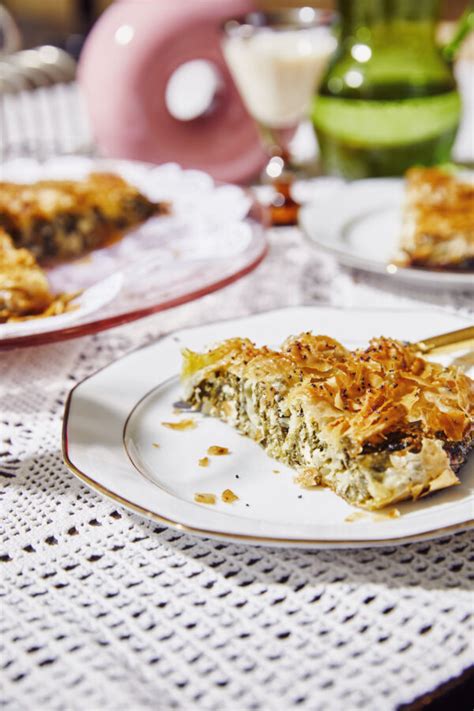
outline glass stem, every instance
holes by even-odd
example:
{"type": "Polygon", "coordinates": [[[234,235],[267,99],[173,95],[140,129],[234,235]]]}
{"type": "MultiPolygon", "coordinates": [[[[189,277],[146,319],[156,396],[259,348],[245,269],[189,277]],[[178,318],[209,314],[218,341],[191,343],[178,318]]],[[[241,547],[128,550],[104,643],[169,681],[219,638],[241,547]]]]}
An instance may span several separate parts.
{"type": "Polygon", "coordinates": [[[262,181],[271,184],[273,188],[273,195],[269,207],[273,225],[295,225],[297,220],[299,205],[293,198],[291,194],[291,186],[294,176],[291,170],[290,155],[288,144],[294,132],[294,129],[283,128],[283,129],[271,127],[258,123],[259,129],[263,144],[269,156],[269,160],[262,176],[262,181]]]}
{"type": "Polygon", "coordinates": [[[257,122],[259,131],[263,145],[269,157],[269,161],[264,171],[265,180],[277,178],[290,181],[293,170],[291,155],[288,145],[294,134],[294,128],[283,128],[271,127],[257,122]]]}

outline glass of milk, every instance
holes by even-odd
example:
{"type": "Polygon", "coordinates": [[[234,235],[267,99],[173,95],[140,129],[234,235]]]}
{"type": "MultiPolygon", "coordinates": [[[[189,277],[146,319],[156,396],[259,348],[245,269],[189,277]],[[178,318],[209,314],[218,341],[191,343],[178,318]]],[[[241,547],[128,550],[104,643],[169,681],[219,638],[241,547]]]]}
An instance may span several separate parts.
{"type": "Polygon", "coordinates": [[[247,109],[258,125],[270,159],[265,170],[266,177],[278,183],[288,183],[291,179],[289,143],[301,121],[309,115],[312,100],[336,43],[331,28],[334,14],[308,7],[269,13],[256,12],[225,23],[222,43],[223,51],[227,64],[247,109]]]}

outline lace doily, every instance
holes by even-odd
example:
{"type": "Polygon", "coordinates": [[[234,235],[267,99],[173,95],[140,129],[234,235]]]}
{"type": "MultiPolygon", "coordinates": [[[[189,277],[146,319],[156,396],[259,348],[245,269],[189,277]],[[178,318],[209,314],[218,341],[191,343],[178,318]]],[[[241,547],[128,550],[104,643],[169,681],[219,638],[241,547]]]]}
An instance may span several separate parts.
{"type": "MultiPolygon", "coordinates": [[[[94,337],[0,354],[0,476],[2,484],[1,577],[1,634],[5,708],[87,711],[115,709],[252,710],[276,711],[281,708],[392,710],[460,674],[473,661],[472,592],[474,577],[474,538],[468,532],[432,542],[365,550],[305,551],[250,547],[195,538],[146,521],[111,504],[81,484],[63,465],[60,450],[61,420],[66,393],[74,383],[123,354],[171,329],[284,305],[325,301],[341,305],[421,305],[408,290],[394,294],[383,281],[370,281],[338,269],[330,258],[309,250],[297,230],[274,231],[270,256],[255,273],[218,293],[138,323],[94,337]]],[[[423,301],[470,312],[469,295],[423,294],[423,301]]]]}

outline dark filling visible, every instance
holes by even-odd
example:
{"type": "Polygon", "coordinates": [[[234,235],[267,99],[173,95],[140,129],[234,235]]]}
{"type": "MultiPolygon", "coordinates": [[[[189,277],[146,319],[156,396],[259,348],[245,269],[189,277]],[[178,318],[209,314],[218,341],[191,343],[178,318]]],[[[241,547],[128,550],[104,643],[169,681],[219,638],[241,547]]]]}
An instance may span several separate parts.
{"type": "MultiPolygon", "coordinates": [[[[403,450],[415,453],[421,451],[423,440],[423,433],[420,420],[407,424],[405,431],[395,431],[388,434],[384,440],[376,444],[365,443],[360,456],[366,456],[365,464],[374,472],[384,472],[388,465],[387,456],[391,453],[403,450]]],[[[191,397],[191,405],[200,409],[203,402],[209,401],[219,408],[226,399],[234,400],[234,395],[224,395],[220,373],[216,373],[216,381],[204,380],[196,387],[191,397]]],[[[451,468],[456,473],[466,460],[471,449],[474,445],[474,429],[463,441],[447,441],[442,432],[436,433],[436,437],[443,442],[443,447],[448,456],[451,468]]],[[[272,433],[267,432],[259,443],[266,448],[270,443],[268,438],[272,436],[283,442],[287,435],[287,425],[280,420],[280,431],[272,433]]],[[[247,418],[242,402],[237,402],[237,428],[246,432],[247,418]]],[[[294,467],[300,464],[300,450],[296,447],[285,454],[284,461],[294,467]]],[[[307,433],[312,449],[325,449],[326,445],[320,441],[318,432],[307,433]]],[[[240,380],[234,376],[227,376],[226,380],[237,393],[240,389],[240,380]]],[[[262,398],[263,408],[259,408],[259,414],[265,422],[264,398],[262,398]]],[[[300,433],[307,432],[304,425],[300,433]]]]}
{"type": "MultiPolygon", "coordinates": [[[[362,454],[366,454],[386,452],[393,452],[405,449],[411,452],[419,452],[422,446],[423,434],[420,426],[420,422],[416,422],[410,423],[408,432],[393,432],[387,435],[385,440],[375,445],[371,444],[367,444],[363,446],[362,454]]],[[[436,432],[436,438],[443,441],[443,447],[448,456],[451,468],[456,473],[466,460],[470,451],[474,445],[474,431],[461,441],[447,441],[445,435],[441,432],[436,432]]]]}
{"type": "Polygon", "coordinates": [[[474,446],[474,431],[463,440],[454,442],[452,441],[445,442],[443,446],[448,455],[451,467],[456,474],[468,457],[469,453],[474,446]]]}
{"type": "Polygon", "coordinates": [[[126,196],[121,204],[123,214],[115,218],[110,217],[103,213],[100,207],[94,206],[80,214],[71,212],[57,213],[51,221],[41,217],[32,219],[28,230],[21,230],[11,216],[0,213],[0,224],[11,237],[16,246],[28,248],[38,259],[50,259],[54,257],[69,258],[80,256],[90,250],[106,244],[113,236],[114,229],[119,232],[142,222],[155,214],[167,212],[166,206],[151,202],[142,195],[126,196]]]}
{"type": "Polygon", "coordinates": [[[434,265],[429,264],[424,260],[411,259],[409,266],[419,269],[433,271],[439,271],[468,272],[474,271],[474,258],[469,258],[457,263],[438,264],[434,265]]]}
{"type": "Polygon", "coordinates": [[[421,450],[422,444],[422,438],[423,434],[420,426],[421,422],[417,421],[407,425],[406,431],[395,431],[388,434],[384,440],[376,444],[366,443],[363,448],[362,454],[366,454],[380,452],[394,452],[406,449],[412,452],[417,452],[421,450]]]}

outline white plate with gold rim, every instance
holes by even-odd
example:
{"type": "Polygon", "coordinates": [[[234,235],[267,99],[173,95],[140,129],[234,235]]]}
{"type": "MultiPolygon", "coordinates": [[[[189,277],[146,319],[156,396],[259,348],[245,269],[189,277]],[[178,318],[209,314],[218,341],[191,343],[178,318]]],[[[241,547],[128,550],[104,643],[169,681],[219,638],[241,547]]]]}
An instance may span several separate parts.
{"type": "Polygon", "coordinates": [[[412,341],[465,326],[467,321],[460,317],[440,310],[345,310],[316,306],[290,308],[179,331],[124,357],[80,383],[70,392],[64,417],[63,450],[66,463],[73,472],[97,492],[148,518],[193,534],[247,543],[317,548],[387,545],[440,536],[471,527],[474,509],[474,456],[461,469],[461,485],[414,502],[399,504],[400,518],[390,518],[363,512],[354,516],[356,510],[327,489],[303,490],[294,483],[292,470],[267,456],[256,443],[240,435],[229,426],[214,419],[193,413],[178,414],[175,405],[182,397],[179,375],[182,348],[202,349],[229,337],[248,337],[258,344],[279,345],[289,335],[308,330],[331,335],[350,347],[363,346],[371,337],[383,335],[412,341]],[[210,458],[209,467],[201,467],[198,463],[212,444],[228,448],[229,455],[210,458]],[[184,418],[196,420],[193,429],[172,430],[161,423],[180,421],[184,418]],[[203,492],[217,495],[216,505],[199,504],[194,501],[194,494],[203,492]],[[232,503],[222,502],[221,495],[228,488],[240,498],[232,503]]]}
{"type": "Polygon", "coordinates": [[[330,253],[343,265],[384,276],[390,279],[427,288],[461,291],[474,290],[474,273],[397,267],[392,263],[396,253],[401,232],[405,182],[397,178],[381,178],[355,181],[344,185],[328,196],[311,201],[300,209],[299,224],[311,244],[330,253]]]}

